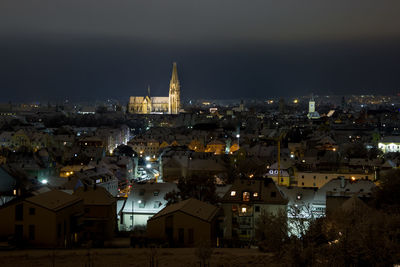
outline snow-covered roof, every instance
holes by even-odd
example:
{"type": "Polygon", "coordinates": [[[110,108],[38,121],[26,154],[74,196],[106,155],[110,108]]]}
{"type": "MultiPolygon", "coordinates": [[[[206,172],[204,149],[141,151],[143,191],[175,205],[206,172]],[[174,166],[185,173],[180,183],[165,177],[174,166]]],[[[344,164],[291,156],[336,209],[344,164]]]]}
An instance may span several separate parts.
{"type": "Polygon", "coordinates": [[[123,213],[141,213],[154,214],[161,210],[168,203],[164,198],[165,195],[173,190],[178,191],[177,185],[174,183],[146,183],[144,184],[136,184],[132,187],[123,209],[123,213]]]}
{"type": "Polygon", "coordinates": [[[353,194],[357,193],[359,196],[363,196],[368,197],[376,186],[372,181],[359,179],[353,182],[349,179],[346,179],[342,177],[340,177],[331,180],[320,188],[317,192],[315,198],[316,202],[324,202],[325,204],[327,194],[330,196],[339,196],[353,194]]]}
{"type": "Polygon", "coordinates": [[[170,205],[166,207],[159,212],[150,219],[151,220],[179,211],[192,216],[208,222],[212,221],[219,209],[218,207],[212,205],[198,200],[193,198],[188,199],[175,204],[170,205]]]}

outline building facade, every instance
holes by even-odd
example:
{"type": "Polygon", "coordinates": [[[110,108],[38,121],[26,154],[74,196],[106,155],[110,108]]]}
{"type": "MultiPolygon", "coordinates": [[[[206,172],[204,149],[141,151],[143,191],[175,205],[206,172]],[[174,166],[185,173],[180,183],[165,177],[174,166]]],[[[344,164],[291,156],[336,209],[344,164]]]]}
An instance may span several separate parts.
{"type": "Polygon", "coordinates": [[[180,85],[177,72],[177,65],[175,61],[173,64],[172,76],[170,81],[169,92],[169,97],[150,97],[150,89],[148,89],[148,95],[144,97],[142,96],[131,96],[129,102],[129,106],[128,108],[130,113],[140,114],[163,113],[174,114],[178,114],[180,110],[180,85]]]}

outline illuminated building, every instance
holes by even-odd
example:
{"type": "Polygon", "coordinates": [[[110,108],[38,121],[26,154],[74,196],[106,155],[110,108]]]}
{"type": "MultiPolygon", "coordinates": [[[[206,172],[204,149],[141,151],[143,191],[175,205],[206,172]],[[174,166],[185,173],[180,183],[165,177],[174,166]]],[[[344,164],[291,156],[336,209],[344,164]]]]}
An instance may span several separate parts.
{"type": "Polygon", "coordinates": [[[148,88],[148,95],[144,97],[142,96],[131,96],[129,102],[129,113],[144,114],[159,113],[178,114],[180,110],[180,85],[177,72],[177,65],[174,61],[173,66],[172,77],[171,77],[169,89],[169,97],[150,97],[150,88],[148,88]]]}
{"type": "Polygon", "coordinates": [[[312,96],[309,102],[309,111],[307,117],[310,119],[319,119],[320,117],[319,113],[315,110],[315,101],[313,97],[314,96],[312,96]]]}
{"type": "Polygon", "coordinates": [[[378,147],[383,153],[396,152],[400,152],[400,137],[398,136],[386,136],[378,143],[378,147]]]}

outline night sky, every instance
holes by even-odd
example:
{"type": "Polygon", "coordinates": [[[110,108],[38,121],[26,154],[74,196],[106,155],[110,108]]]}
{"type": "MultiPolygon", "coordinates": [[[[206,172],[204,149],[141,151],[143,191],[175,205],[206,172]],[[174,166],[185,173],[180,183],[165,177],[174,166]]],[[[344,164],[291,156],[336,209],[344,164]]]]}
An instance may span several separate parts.
{"type": "Polygon", "coordinates": [[[0,0],[0,101],[59,101],[67,98],[74,101],[112,98],[127,101],[130,95],[145,95],[149,83],[152,95],[167,96],[173,60],[177,62],[182,94],[185,99],[196,98],[247,98],[317,94],[341,94],[360,93],[393,94],[400,91],[400,1],[368,0],[305,1],[291,0],[284,1],[252,0],[204,0],[200,1],[180,0],[78,0],[0,0]]]}

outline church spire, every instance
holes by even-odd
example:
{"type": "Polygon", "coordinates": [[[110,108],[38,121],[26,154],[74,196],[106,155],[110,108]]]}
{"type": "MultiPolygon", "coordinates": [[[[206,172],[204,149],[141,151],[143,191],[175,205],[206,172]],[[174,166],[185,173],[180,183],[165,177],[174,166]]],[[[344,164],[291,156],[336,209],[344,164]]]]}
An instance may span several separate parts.
{"type": "Polygon", "coordinates": [[[149,84],[147,89],[148,93],[148,97],[151,97],[150,92],[150,86],[149,84]]]}
{"type": "Polygon", "coordinates": [[[179,83],[177,70],[177,66],[176,62],[173,62],[173,68],[171,80],[171,83],[179,83]]]}
{"type": "Polygon", "coordinates": [[[173,64],[172,76],[171,77],[169,92],[169,113],[172,114],[178,114],[180,109],[180,84],[178,78],[177,69],[177,65],[175,61],[173,64]]]}

